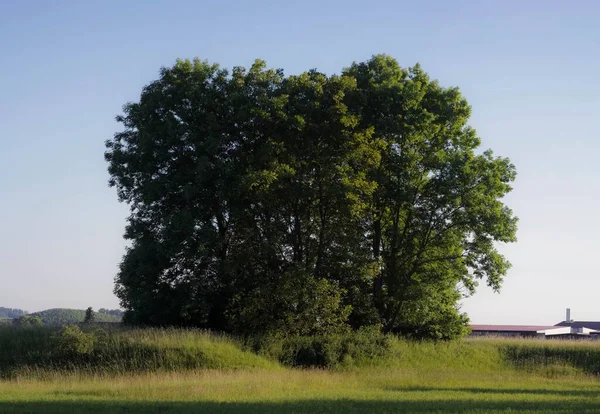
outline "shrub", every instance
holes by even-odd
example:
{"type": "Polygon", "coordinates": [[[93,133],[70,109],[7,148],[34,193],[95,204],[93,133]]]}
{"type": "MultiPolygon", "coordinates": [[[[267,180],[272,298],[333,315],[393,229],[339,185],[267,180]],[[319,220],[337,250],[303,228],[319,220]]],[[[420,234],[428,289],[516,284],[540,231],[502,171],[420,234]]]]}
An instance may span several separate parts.
{"type": "Polygon", "coordinates": [[[378,326],[361,328],[357,331],[341,334],[306,336],[297,335],[285,336],[265,336],[248,339],[246,344],[255,352],[277,360],[285,365],[295,367],[334,367],[366,362],[383,357],[389,352],[391,347],[389,335],[383,334],[378,326]]]}
{"type": "Polygon", "coordinates": [[[60,356],[72,358],[91,354],[94,349],[94,345],[96,341],[96,337],[92,334],[83,332],[78,326],[72,325],[67,325],[62,327],[59,333],[53,337],[56,346],[56,350],[60,356]]]}

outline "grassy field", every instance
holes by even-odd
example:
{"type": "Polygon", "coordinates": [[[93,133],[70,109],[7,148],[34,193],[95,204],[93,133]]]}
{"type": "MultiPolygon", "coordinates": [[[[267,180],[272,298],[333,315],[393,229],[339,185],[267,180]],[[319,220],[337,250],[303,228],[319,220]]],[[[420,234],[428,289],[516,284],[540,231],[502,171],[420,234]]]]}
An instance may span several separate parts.
{"type": "MultiPolygon", "coordinates": [[[[459,412],[463,413],[516,412],[600,412],[600,378],[595,371],[600,362],[600,342],[559,342],[531,340],[475,339],[445,343],[415,342],[393,339],[384,357],[358,360],[345,359],[343,364],[327,369],[300,369],[283,366],[271,356],[260,356],[243,349],[240,343],[224,336],[188,331],[137,330],[109,333],[109,341],[102,344],[115,359],[108,364],[114,369],[106,369],[94,359],[81,359],[83,365],[27,365],[27,358],[20,356],[21,366],[14,366],[10,378],[0,381],[0,413],[78,413],[82,412],[157,413],[238,412],[242,413],[285,412],[309,413],[330,412],[356,413],[361,412],[459,412]],[[117,357],[135,359],[149,357],[155,360],[146,363],[122,361],[122,370],[115,366],[117,357]]],[[[8,349],[6,336],[11,332],[0,332],[0,354],[8,349]]],[[[30,332],[28,342],[33,337],[49,334],[30,332]]],[[[28,361],[39,361],[35,355],[28,361]]]]}

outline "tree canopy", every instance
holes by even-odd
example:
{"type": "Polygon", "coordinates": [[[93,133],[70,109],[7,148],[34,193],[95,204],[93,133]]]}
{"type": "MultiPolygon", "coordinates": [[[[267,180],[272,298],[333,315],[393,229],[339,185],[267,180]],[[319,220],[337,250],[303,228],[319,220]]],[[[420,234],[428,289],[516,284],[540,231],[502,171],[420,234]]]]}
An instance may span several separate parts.
{"type": "Polygon", "coordinates": [[[88,307],[85,311],[85,313],[83,323],[87,324],[91,323],[95,321],[95,314],[92,307],[88,307]]]}
{"type": "Polygon", "coordinates": [[[19,317],[12,320],[13,326],[20,327],[27,327],[31,328],[42,327],[43,323],[39,316],[29,315],[24,315],[19,317]]]}
{"type": "Polygon", "coordinates": [[[241,333],[273,331],[303,334],[325,333],[379,323],[388,331],[421,337],[448,338],[463,334],[467,320],[456,305],[462,294],[472,294],[481,279],[498,291],[510,264],[496,249],[497,242],[515,242],[517,219],[502,201],[517,173],[509,160],[478,149],[481,141],[467,122],[472,110],[457,88],[443,88],[417,65],[405,70],[390,56],[378,55],[366,62],[354,63],[337,75],[327,75],[314,70],[290,77],[258,60],[248,70],[236,66],[231,72],[199,60],[180,60],[172,67],[162,69],[159,78],[144,88],[139,101],[127,104],[118,120],[125,128],[105,143],[111,184],[131,210],[124,236],[132,242],[122,261],[115,288],[129,322],[165,325],[189,325],[241,333]]]}
{"type": "Polygon", "coordinates": [[[27,314],[27,311],[26,311],[19,309],[0,307],[0,318],[17,318],[23,316],[27,314]]]}

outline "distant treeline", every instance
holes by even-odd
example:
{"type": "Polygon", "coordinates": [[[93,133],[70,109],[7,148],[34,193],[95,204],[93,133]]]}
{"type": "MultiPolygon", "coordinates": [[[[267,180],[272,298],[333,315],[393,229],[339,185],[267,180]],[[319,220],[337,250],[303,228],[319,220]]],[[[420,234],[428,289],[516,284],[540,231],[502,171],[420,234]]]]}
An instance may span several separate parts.
{"type": "MultiPolygon", "coordinates": [[[[0,307],[0,320],[17,319],[26,316],[39,317],[43,325],[59,325],[80,323],[84,321],[85,317],[85,310],[76,309],[58,308],[50,309],[38,312],[30,313],[20,309],[15,309],[0,307]]],[[[119,309],[109,309],[101,308],[98,312],[94,312],[94,322],[122,322],[123,311],[119,309]]],[[[9,320],[4,322],[10,323],[9,320]]]]}
{"type": "Polygon", "coordinates": [[[16,309],[10,308],[0,307],[0,318],[17,318],[26,315],[28,312],[24,310],[20,309],[16,309]]]}
{"type": "Polygon", "coordinates": [[[125,312],[119,309],[110,309],[100,308],[98,311],[98,313],[102,313],[103,314],[117,316],[122,318],[125,312]]]}
{"type": "MultiPolygon", "coordinates": [[[[52,325],[56,325],[75,324],[83,322],[85,318],[85,310],[75,309],[55,308],[33,313],[30,315],[39,317],[45,326],[52,325]]],[[[122,316],[106,312],[115,312],[105,309],[101,309],[101,312],[94,312],[94,322],[121,322],[122,316]]]]}

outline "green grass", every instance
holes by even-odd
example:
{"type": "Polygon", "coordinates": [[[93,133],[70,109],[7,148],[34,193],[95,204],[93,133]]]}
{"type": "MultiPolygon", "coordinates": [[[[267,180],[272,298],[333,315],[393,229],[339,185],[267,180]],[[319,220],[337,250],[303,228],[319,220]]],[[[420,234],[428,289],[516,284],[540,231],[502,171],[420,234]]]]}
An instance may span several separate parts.
{"type": "Polygon", "coordinates": [[[85,373],[89,375],[120,374],[138,372],[171,371],[201,369],[217,369],[278,368],[279,364],[242,349],[240,344],[229,337],[193,330],[171,329],[128,329],[116,327],[108,330],[102,329],[98,337],[96,329],[93,325],[83,328],[96,336],[96,342],[92,352],[81,355],[63,352],[57,339],[60,334],[60,328],[26,328],[0,327],[0,377],[11,378],[41,376],[58,372],[65,373],[85,373]]]}
{"type": "MultiPolygon", "coordinates": [[[[195,331],[171,330],[118,330],[110,333],[108,345],[115,360],[109,367],[75,365],[70,367],[22,366],[10,380],[0,381],[0,413],[78,413],[82,412],[155,413],[239,412],[244,413],[283,412],[311,413],[330,412],[356,413],[369,412],[450,412],[473,413],[512,412],[600,412],[600,378],[583,365],[600,361],[600,342],[559,342],[536,340],[474,339],[452,342],[413,342],[392,338],[385,356],[369,360],[351,360],[333,369],[288,369],[275,361],[245,351],[239,342],[225,336],[195,331]],[[151,363],[121,361],[122,370],[115,369],[116,358],[137,360],[146,356],[142,353],[131,353],[131,349],[144,349],[148,346],[160,352],[151,363]],[[131,365],[142,369],[130,370],[131,365]]],[[[0,355],[7,350],[0,344],[0,355]]],[[[8,331],[0,332],[0,341],[8,331]]],[[[36,335],[29,332],[29,340],[36,335]]]]}

